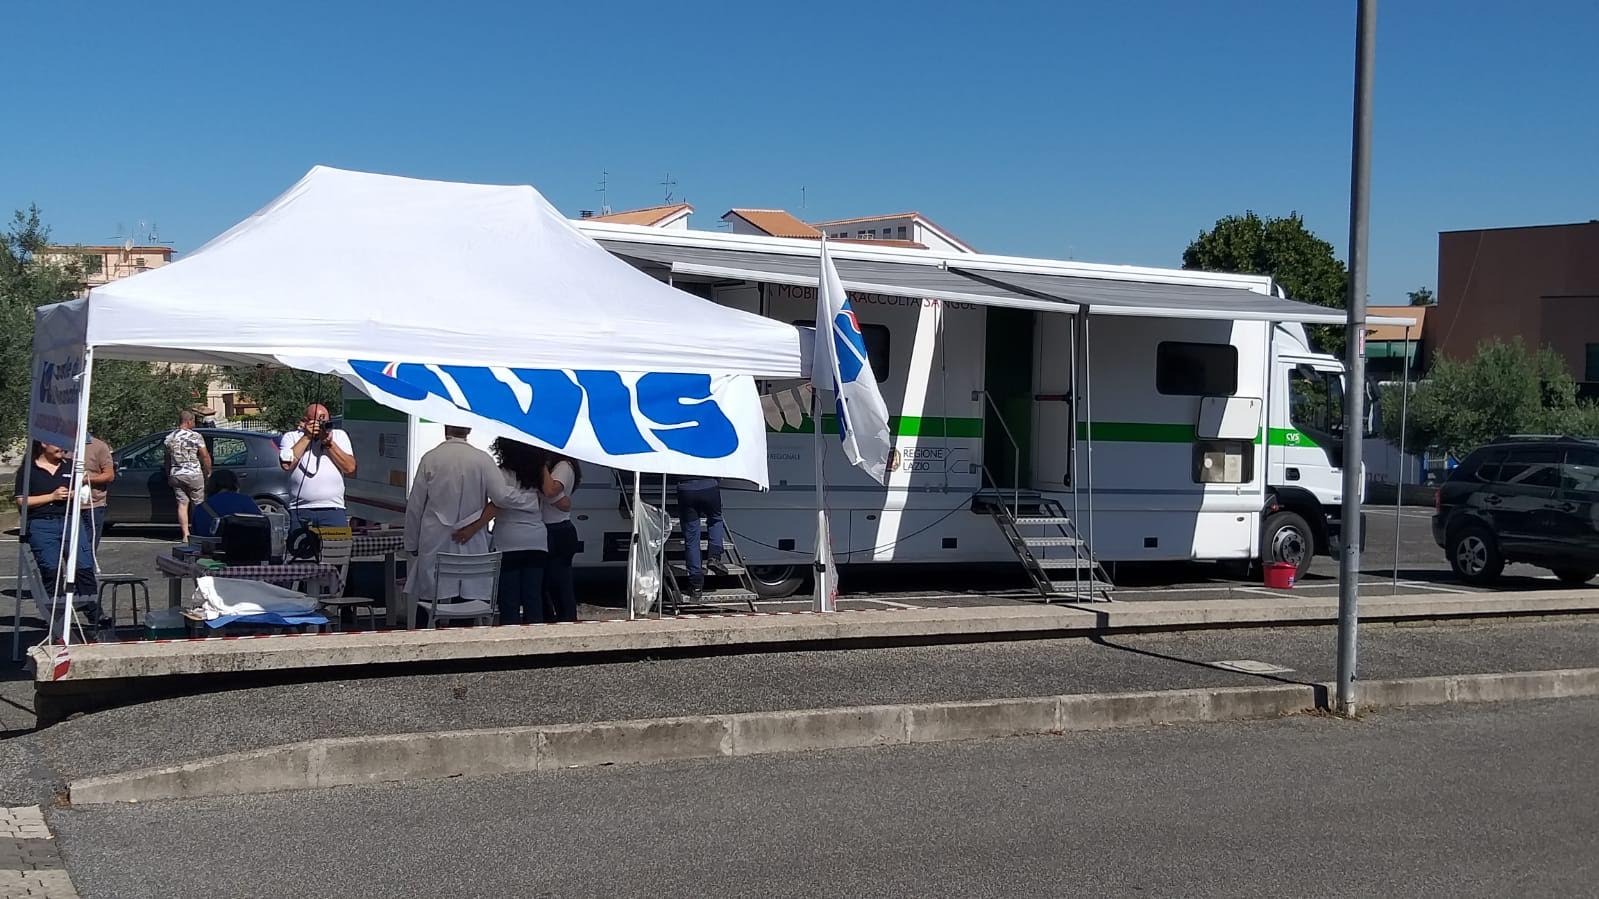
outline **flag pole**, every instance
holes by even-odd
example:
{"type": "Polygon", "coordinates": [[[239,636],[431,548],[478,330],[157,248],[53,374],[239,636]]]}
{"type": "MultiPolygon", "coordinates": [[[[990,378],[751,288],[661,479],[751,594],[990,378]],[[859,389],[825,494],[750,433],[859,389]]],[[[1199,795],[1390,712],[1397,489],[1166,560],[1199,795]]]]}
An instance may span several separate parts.
{"type": "Polygon", "coordinates": [[[825,498],[824,471],[825,443],[823,439],[822,408],[820,390],[812,389],[812,415],[814,471],[817,511],[817,525],[815,571],[816,582],[814,593],[813,611],[822,612],[835,611],[835,605],[832,599],[832,580],[830,544],[830,529],[825,498]]]}

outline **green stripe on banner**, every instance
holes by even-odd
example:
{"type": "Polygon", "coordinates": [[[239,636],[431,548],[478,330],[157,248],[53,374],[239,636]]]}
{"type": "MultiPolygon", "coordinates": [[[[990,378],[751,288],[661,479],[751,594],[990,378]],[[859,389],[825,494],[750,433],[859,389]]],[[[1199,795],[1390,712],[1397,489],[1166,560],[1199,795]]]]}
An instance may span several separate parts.
{"type": "MultiPolygon", "coordinates": [[[[980,438],[984,432],[982,419],[971,418],[924,416],[891,416],[889,422],[890,435],[894,437],[949,437],[980,438]]],[[[813,432],[812,417],[806,416],[797,428],[786,425],[774,432],[788,434],[813,432]]],[[[823,415],[823,434],[839,434],[837,415],[823,415]]]]}
{"type": "Polygon", "coordinates": [[[406,414],[376,402],[368,398],[347,398],[344,403],[344,419],[348,421],[379,422],[405,422],[407,418],[406,414]]]}

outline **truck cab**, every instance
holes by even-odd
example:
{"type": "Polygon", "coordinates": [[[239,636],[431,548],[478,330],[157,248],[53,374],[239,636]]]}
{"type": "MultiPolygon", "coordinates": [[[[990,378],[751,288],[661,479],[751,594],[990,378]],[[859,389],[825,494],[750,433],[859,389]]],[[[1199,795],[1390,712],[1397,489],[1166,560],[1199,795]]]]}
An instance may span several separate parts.
{"type": "Polygon", "coordinates": [[[1262,561],[1294,563],[1303,577],[1316,554],[1335,554],[1342,533],[1341,506],[1343,495],[1343,437],[1345,366],[1337,357],[1312,351],[1302,325],[1279,325],[1274,328],[1267,436],[1267,500],[1264,512],[1261,551],[1262,561]]]}

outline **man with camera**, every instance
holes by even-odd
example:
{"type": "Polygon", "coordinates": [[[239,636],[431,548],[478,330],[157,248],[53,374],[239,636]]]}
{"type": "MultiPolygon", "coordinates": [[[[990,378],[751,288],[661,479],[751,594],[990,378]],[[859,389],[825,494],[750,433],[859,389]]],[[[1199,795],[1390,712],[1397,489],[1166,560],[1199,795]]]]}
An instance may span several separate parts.
{"type": "Polygon", "coordinates": [[[281,440],[280,460],[284,469],[291,472],[290,482],[292,527],[307,524],[319,527],[347,527],[348,519],[345,504],[345,478],[356,474],[356,462],[348,435],[342,430],[329,426],[329,412],[322,404],[313,404],[307,407],[299,428],[284,435],[281,440]]]}

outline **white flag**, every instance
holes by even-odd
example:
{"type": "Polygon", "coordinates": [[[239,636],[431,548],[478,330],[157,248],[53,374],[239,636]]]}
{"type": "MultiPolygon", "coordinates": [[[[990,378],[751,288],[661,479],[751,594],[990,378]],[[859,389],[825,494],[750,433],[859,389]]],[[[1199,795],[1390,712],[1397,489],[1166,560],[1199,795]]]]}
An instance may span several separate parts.
{"type": "Polygon", "coordinates": [[[880,484],[885,482],[887,462],[892,446],[888,428],[888,414],[871,367],[863,334],[851,304],[830,257],[826,240],[821,240],[820,275],[817,296],[816,339],[813,357],[812,382],[818,390],[833,390],[842,446],[848,460],[868,473],[880,484]]]}

